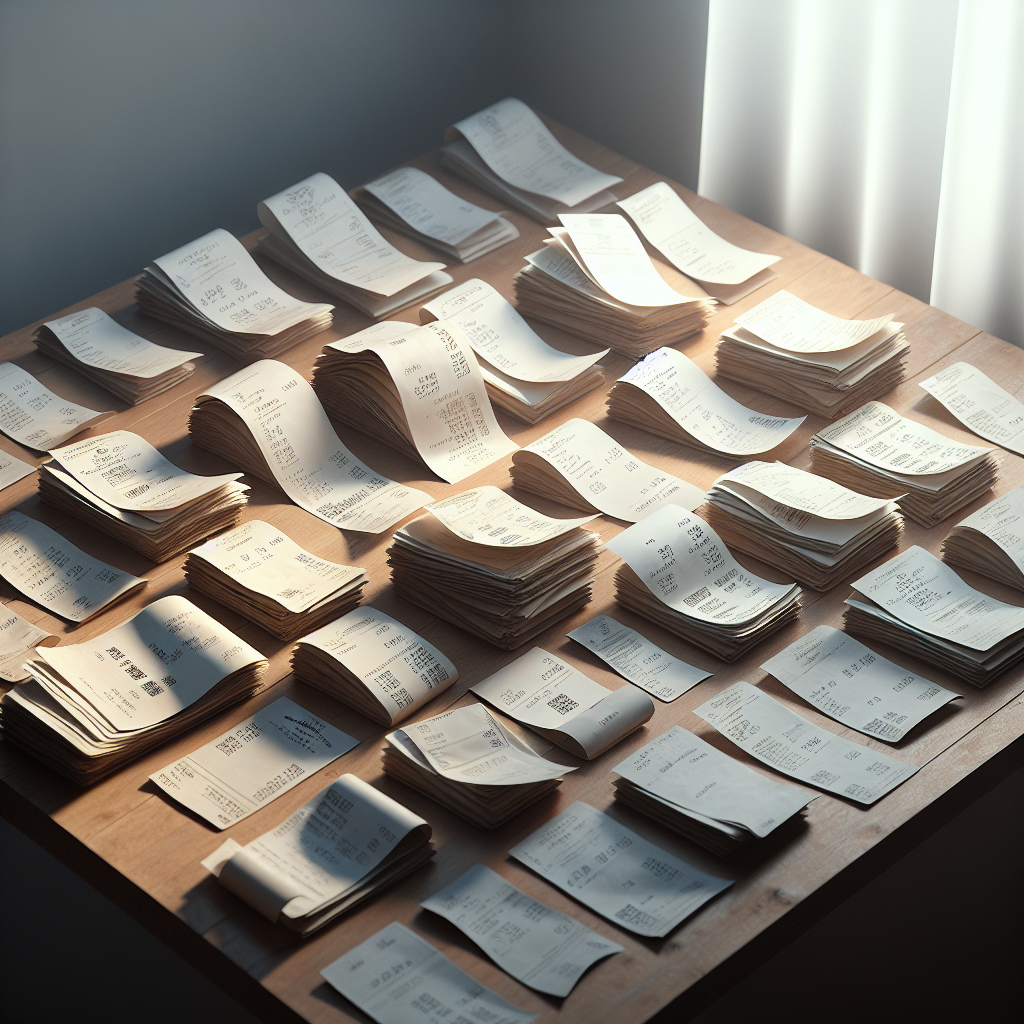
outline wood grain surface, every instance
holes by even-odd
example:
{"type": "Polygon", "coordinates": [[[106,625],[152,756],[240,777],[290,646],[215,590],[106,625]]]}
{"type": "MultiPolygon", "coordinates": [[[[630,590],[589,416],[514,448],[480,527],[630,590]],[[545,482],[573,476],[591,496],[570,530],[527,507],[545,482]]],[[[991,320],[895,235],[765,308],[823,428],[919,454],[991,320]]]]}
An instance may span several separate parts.
{"type": "MultiPolygon", "coordinates": [[[[800,619],[730,666],[614,605],[614,554],[601,553],[592,604],[536,641],[612,689],[628,684],[564,634],[596,614],[609,612],[673,654],[715,674],[672,704],[660,703],[647,726],[590,764],[555,749],[547,756],[578,767],[556,792],[492,833],[480,830],[380,773],[383,728],[289,676],[289,646],[184,585],[181,556],[160,566],[39,502],[34,474],[0,493],[0,511],[15,507],[55,528],[88,552],[151,582],[139,596],[74,629],[0,585],[0,600],[70,644],[104,632],[159,596],[182,592],[271,659],[268,685],[261,693],[83,792],[9,744],[0,744],[0,811],[32,834],[65,837],[66,860],[108,864],[144,917],[164,916],[171,936],[180,921],[205,941],[207,972],[217,978],[222,955],[267,992],[259,1011],[267,1018],[333,1023],[367,1019],[320,979],[319,970],[394,919],[413,927],[477,979],[548,1022],[638,1022],[685,991],[1024,733],[1024,672],[1018,669],[980,691],[939,669],[879,646],[885,656],[964,695],[963,700],[931,717],[894,748],[845,729],[766,677],[758,665],[819,623],[841,626],[845,583],[822,595],[805,590],[800,619]],[[812,802],[804,825],[788,827],[724,863],[612,800],[611,768],[634,750],[677,723],[764,772],[692,713],[692,709],[737,679],[749,680],[824,728],[926,767],[870,809],[824,794],[812,802]],[[339,774],[352,771],[430,820],[439,852],[431,864],[305,942],[258,916],[206,873],[199,862],[229,836],[244,844],[280,822],[339,774]],[[612,925],[506,857],[508,849],[577,798],[588,802],[673,853],[737,883],[663,940],[642,940],[612,925]],[[360,739],[354,750],[221,835],[158,793],[147,777],[284,694],[360,739]],[[479,861],[487,864],[512,883],[626,947],[625,952],[598,963],[563,1001],[538,994],[502,972],[453,926],[419,909],[417,904],[479,861]]],[[[779,278],[731,307],[721,306],[702,336],[681,349],[713,376],[716,338],[737,316],[782,287],[842,318],[891,315],[904,323],[910,347],[907,382],[883,399],[896,410],[962,441],[982,444],[915,383],[957,359],[976,365],[1018,398],[1024,389],[1024,361],[1019,350],[852,269],[675,185],[709,227],[739,246],[780,255],[779,278]]],[[[385,552],[391,538],[342,532],[289,503],[281,492],[252,478],[245,519],[264,518],[321,557],[367,568],[365,599],[418,631],[452,658],[462,674],[456,686],[422,710],[421,718],[468,700],[467,687],[516,658],[399,599],[390,587],[385,552]]],[[[226,461],[190,445],[186,421],[195,396],[240,366],[211,348],[191,379],[136,408],[128,408],[78,373],[37,353],[31,341],[34,324],[3,338],[3,359],[16,361],[58,394],[95,409],[118,409],[118,416],[93,433],[119,428],[138,432],[184,469],[210,474],[234,469],[226,461]]],[[[629,365],[614,354],[603,361],[608,384],[531,428],[496,413],[508,435],[524,446],[573,416],[589,418],[645,461],[705,488],[736,462],[696,453],[606,418],[606,389],[629,365]]],[[[423,467],[349,428],[338,427],[343,441],[374,469],[440,497],[486,483],[510,489],[509,457],[453,487],[430,477],[423,467]]],[[[542,226],[511,212],[522,237],[469,265],[448,267],[457,282],[481,276],[511,300],[513,274],[547,234],[542,226]]],[[[97,305],[136,332],[172,348],[205,349],[196,338],[136,313],[133,281],[126,281],[61,312],[97,305]]],[[[660,177],[557,124],[551,125],[568,147],[598,167],[626,178],[615,193],[626,197],[660,177]]],[[[1021,457],[1007,453],[997,488],[959,515],[930,531],[908,521],[903,545],[920,544],[934,553],[953,523],[1024,480],[1021,457]]],[[[339,304],[332,329],[292,350],[283,359],[308,378],[322,345],[370,325],[368,318],[339,304]]],[[[772,414],[802,415],[802,409],[725,380],[723,389],[744,404],[772,414]]],[[[454,191],[490,209],[498,204],[437,166],[435,153],[413,160],[454,191]]],[[[776,457],[808,469],[807,439],[825,423],[810,416],[776,457]]],[[[324,294],[266,261],[267,275],[300,298],[323,301],[324,294]]],[[[537,333],[557,347],[580,354],[594,346],[540,324],[537,333]]],[[[1022,596],[981,577],[968,575],[969,584],[1019,606],[1022,596]]],[[[385,230],[401,249],[420,259],[436,259],[431,251],[385,230]]],[[[520,499],[552,515],[574,515],[563,507],[522,494],[520,499]]],[[[607,541],[625,525],[602,516],[593,525],[607,541]]],[[[739,560],[762,576],[784,577],[743,555],[739,560]]],[[[25,460],[34,456],[2,436],[0,447],[25,460]]],[[[418,306],[395,318],[418,323],[418,306]]],[[[243,239],[251,249],[260,231],[243,239]]]]}

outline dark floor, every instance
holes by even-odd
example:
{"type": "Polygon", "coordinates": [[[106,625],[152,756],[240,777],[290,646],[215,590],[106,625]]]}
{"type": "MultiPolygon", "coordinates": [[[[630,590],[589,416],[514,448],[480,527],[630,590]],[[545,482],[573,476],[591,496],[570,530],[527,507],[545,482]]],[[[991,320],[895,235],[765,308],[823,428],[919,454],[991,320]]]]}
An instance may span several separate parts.
{"type": "MultiPolygon", "coordinates": [[[[1024,885],[1022,881],[1024,770],[1019,771],[895,864],[695,1019],[696,1024],[757,1024],[782,1020],[788,1015],[817,1024],[903,1024],[956,1022],[994,1024],[1021,1020],[1024,991],[1024,885]]],[[[4,879],[0,942],[0,1019],[5,1024],[122,1024],[257,1024],[255,1019],[132,920],[0,818],[0,861],[4,879]]],[[[671,1009],[655,1018],[659,1024],[682,1021],[671,1009]]]]}

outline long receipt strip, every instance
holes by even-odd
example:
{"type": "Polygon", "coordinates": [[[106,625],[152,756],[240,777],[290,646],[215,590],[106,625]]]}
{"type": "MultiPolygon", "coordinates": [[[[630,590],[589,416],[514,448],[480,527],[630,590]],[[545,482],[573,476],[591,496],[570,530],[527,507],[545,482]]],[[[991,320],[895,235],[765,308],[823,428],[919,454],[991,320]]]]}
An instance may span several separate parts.
{"type": "Polygon", "coordinates": [[[354,747],[358,741],[327,723],[286,697],[281,697],[187,756],[150,775],[151,781],[173,798],[220,830],[245,818],[354,747]]]}
{"type": "Polygon", "coordinates": [[[28,621],[9,608],[4,608],[0,614],[0,679],[10,682],[20,682],[29,677],[29,673],[25,666],[35,648],[56,646],[60,641],[60,637],[48,633],[28,621]]]}
{"type": "Polygon", "coordinates": [[[623,951],[623,947],[606,939],[574,919],[550,908],[514,886],[484,864],[478,864],[455,881],[421,903],[422,907],[445,918],[461,930],[506,972],[530,987],[553,996],[566,997],[585,971],[604,957],[623,951]]]}
{"type": "Polygon", "coordinates": [[[55,394],[46,388],[33,376],[10,361],[0,364],[0,430],[22,445],[38,451],[47,451],[65,442],[77,434],[113,416],[113,412],[101,412],[77,405],[55,394]]]}
{"type": "Polygon", "coordinates": [[[537,730],[572,753],[589,760],[593,759],[638,728],[654,714],[654,705],[648,696],[628,685],[612,692],[557,657],[540,648],[534,649],[471,688],[474,693],[514,719],[537,730]]]}
{"type": "Polygon", "coordinates": [[[376,934],[324,968],[320,974],[335,989],[378,1024],[463,1024],[530,1024],[538,1015],[520,1009],[477,981],[403,924],[392,922],[376,934]]]}
{"type": "Polygon", "coordinates": [[[940,402],[967,427],[985,439],[1019,455],[1024,455],[1024,405],[978,369],[965,362],[957,362],[924,381],[919,385],[940,402]]]}
{"type": "Polygon", "coordinates": [[[0,575],[21,592],[46,609],[72,622],[84,622],[111,604],[145,586],[147,581],[115,568],[83,552],[45,524],[13,510],[0,517],[0,575]]]}
{"type": "Polygon", "coordinates": [[[896,743],[925,718],[960,695],[911,672],[877,654],[845,632],[827,625],[821,625],[760,666],[822,712],[849,727],[887,742],[896,743]]]}
{"type": "Polygon", "coordinates": [[[223,380],[197,398],[199,403],[205,396],[223,403],[246,425],[281,489],[300,507],[339,528],[371,533],[383,532],[430,500],[426,493],[389,480],[367,467],[340,441],[309,383],[288,365],[274,360],[262,360],[223,380]]]}
{"type": "Polygon", "coordinates": [[[804,421],[807,417],[791,418],[772,416],[743,406],[720,388],[691,360],[681,352],[663,347],[636,364],[619,380],[646,393],[664,410],[679,427],[707,449],[729,455],[746,456],[762,454],[784,442],[804,421]]]}
{"type": "MultiPolygon", "coordinates": [[[[513,480],[518,468],[540,460],[561,476],[586,504],[605,514],[629,522],[635,522],[669,504],[695,509],[705,501],[706,495],[696,486],[643,462],[617,443],[606,433],[590,421],[573,418],[513,455],[513,480]]],[[[540,481],[536,486],[527,489],[540,491],[540,481]]]]}
{"type": "Polygon", "coordinates": [[[797,780],[864,804],[872,804],[917,772],[919,766],[894,759],[888,755],[845,739],[815,725],[758,688],[742,680],[732,685],[696,709],[694,713],[714,727],[748,754],[797,780]]]}
{"type": "Polygon", "coordinates": [[[701,282],[729,285],[741,284],[780,260],[779,256],[756,253],[733,245],[710,230],[667,183],[659,182],[617,203],[633,220],[650,243],[667,257],[681,272],[701,282]]]}
{"type": "Polygon", "coordinates": [[[606,615],[599,615],[566,635],[591,650],[626,679],[663,701],[671,702],[713,674],[696,668],[667,653],[641,634],[606,615]]]}
{"type": "Polygon", "coordinates": [[[649,937],[663,937],[717,894],[729,887],[733,881],[705,873],[651,843],[586,803],[576,802],[509,851],[510,855],[597,913],[630,932],[649,937]]]}
{"type": "Polygon", "coordinates": [[[982,572],[1019,589],[1024,589],[1024,488],[1016,488],[1000,496],[956,525],[944,542],[943,557],[949,563],[982,572]],[[984,564],[978,557],[978,540],[985,552],[984,564]],[[956,552],[962,545],[965,549],[961,555],[956,552]]]}

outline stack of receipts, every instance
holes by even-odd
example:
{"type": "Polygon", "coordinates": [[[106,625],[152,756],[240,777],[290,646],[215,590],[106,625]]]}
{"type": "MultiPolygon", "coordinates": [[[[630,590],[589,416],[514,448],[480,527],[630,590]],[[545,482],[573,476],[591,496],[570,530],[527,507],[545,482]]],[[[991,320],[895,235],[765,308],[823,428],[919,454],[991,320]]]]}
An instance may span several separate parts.
{"type": "Polygon", "coordinates": [[[504,726],[481,704],[473,704],[409,725],[388,735],[382,758],[384,772],[423,793],[476,826],[488,829],[498,827],[559,786],[565,773],[574,769],[546,760],[504,726]]]}
{"type": "Polygon", "coordinates": [[[722,857],[728,857],[753,839],[763,838],[802,811],[813,798],[803,790],[770,779],[733,758],[678,725],[658,737],[612,769],[620,777],[614,780],[615,798],[722,857]]]}
{"type": "Polygon", "coordinates": [[[720,892],[731,886],[733,880],[712,876],[664,850],[588,804],[576,802],[509,851],[510,855],[557,887],[623,929],[646,937],[663,937],[720,892]]]}
{"type": "Polygon", "coordinates": [[[920,382],[920,386],[935,398],[966,427],[985,439],[1019,455],[1024,455],[1024,405],[977,368],[965,362],[957,362],[926,380],[920,382]]]}
{"type": "Polygon", "coordinates": [[[519,237],[519,230],[498,212],[484,209],[453,193],[430,175],[416,167],[404,166],[367,184],[358,198],[361,204],[374,220],[465,263],[480,257],[519,237]]]}
{"type": "Polygon", "coordinates": [[[262,360],[225,379],[198,396],[189,421],[189,433],[194,444],[215,452],[259,479],[279,488],[300,507],[338,528],[373,533],[383,532],[430,500],[425,492],[391,481],[366,466],[341,442],[309,382],[288,365],[274,360],[262,360]]]}
{"type": "Polygon", "coordinates": [[[508,454],[518,446],[501,431],[490,403],[485,381],[468,336],[451,321],[419,327],[395,321],[386,321],[324,347],[314,369],[313,387],[329,415],[421,462],[442,479],[453,484],[508,454]]]}
{"type": "Polygon", "coordinates": [[[42,500],[131,546],[155,562],[160,562],[237,523],[247,500],[248,487],[237,482],[242,473],[199,477],[175,466],[143,438],[131,432],[118,430],[50,451],[52,458],[39,469],[39,487],[42,500]]]}
{"type": "Polygon", "coordinates": [[[508,651],[520,646],[555,623],[575,613],[590,601],[594,570],[600,549],[599,535],[581,528],[595,517],[561,520],[542,515],[495,487],[486,485],[427,506],[428,513],[396,531],[388,556],[394,588],[405,599],[508,651]]]}
{"type": "Polygon", "coordinates": [[[406,626],[372,606],[366,606],[349,613],[298,641],[292,656],[292,668],[297,678],[324,691],[375,721],[390,726],[408,717],[458,680],[458,671],[446,656],[406,626]]]}
{"type": "Polygon", "coordinates": [[[517,273],[513,285],[521,312],[597,343],[601,342],[630,359],[639,357],[663,345],[677,343],[701,333],[713,311],[714,301],[699,287],[669,266],[652,259],[627,221],[618,214],[584,216],[562,215],[563,227],[553,227],[543,249],[524,257],[529,265],[517,273]]]}
{"type": "Polygon", "coordinates": [[[605,383],[600,367],[595,364],[608,353],[607,349],[585,356],[574,356],[552,348],[535,333],[514,308],[489,284],[479,279],[472,279],[426,304],[419,315],[424,323],[434,319],[452,323],[463,332],[477,357],[489,395],[493,403],[523,422],[534,423],[605,383]]]}
{"type": "Polygon", "coordinates": [[[344,774],[274,829],[243,846],[230,838],[201,863],[218,881],[269,920],[306,937],[372,895],[394,884],[428,861],[435,851],[430,841],[431,825],[411,811],[352,774],[344,774]]]}
{"type": "Polygon", "coordinates": [[[783,290],[736,318],[736,325],[722,333],[716,355],[718,372],[727,377],[786,400],[817,415],[831,420],[895,388],[904,379],[905,357],[910,348],[902,332],[902,323],[892,322],[890,314],[868,320],[845,320],[825,312],[783,290]]]}
{"type": "Polygon", "coordinates": [[[141,312],[184,329],[242,361],[273,357],[331,326],[333,305],[300,301],[276,285],[263,272],[243,245],[225,229],[217,229],[155,260],[144,272],[138,283],[136,298],[141,312]]]}
{"type": "Polygon", "coordinates": [[[915,545],[852,584],[856,594],[846,600],[845,624],[848,631],[865,638],[879,640],[963,677],[980,688],[1024,659],[1024,609],[998,600],[973,589],[947,565],[920,547],[915,545]]]}
{"type": "Polygon", "coordinates": [[[269,233],[259,238],[260,251],[318,287],[375,319],[393,314],[452,282],[442,263],[416,261],[391,245],[374,227],[336,181],[324,173],[317,173],[258,204],[258,217],[269,233]]]}
{"type": "Polygon", "coordinates": [[[5,740],[17,744],[80,785],[88,785],[233,704],[254,695],[269,664],[260,653],[181,596],[168,596],[153,602],[123,625],[80,644],[38,650],[27,666],[33,680],[6,694],[0,704],[0,722],[5,740]]]}
{"type": "Polygon", "coordinates": [[[41,451],[46,451],[69,440],[76,435],[113,416],[114,412],[100,412],[72,403],[47,389],[33,376],[14,363],[4,362],[0,364],[0,431],[26,447],[41,451]]]}
{"type": "Polygon", "coordinates": [[[92,307],[40,325],[33,340],[41,352],[73,367],[87,377],[130,405],[137,405],[187,379],[194,371],[193,360],[201,358],[203,353],[176,350],[157,345],[131,332],[98,308],[92,307]]]}
{"type": "Polygon", "coordinates": [[[680,271],[696,281],[714,298],[728,306],[776,278],[777,274],[769,268],[782,257],[749,251],[734,245],[711,231],[667,183],[659,182],[616,204],[630,217],[650,244],[665,256],[680,271]]]}
{"type": "Polygon", "coordinates": [[[147,581],[120,570],[82,551],[46,525],[14,509],[0,517],[0,576],[29,598],[56,615],[76,623],[84,622],[147,586],[147,581]]]}
{"type": "Polygon", "coordinates": [[[368,581],[365,570],[328,561],[306,551],[280,530],[261,520],[251,520],[209,541],[189,553],[184,566],[185,576],[192,587],[256,623],[278,639],[289,641],[314,630],[350,611],[360,603],[362,589],[368,581]]]}
{"type": "Polygon", "coordinates": [[[619,534],[607,546],[627,563],[615,574],[616,600],[626,608],[727,661],[732,661],[799,615],[801,589],[796,585],[772,583],[749,572],[739,564],[712,528],[700,518],[676,506],[667,506],[619,534]]]}
{"type": "Polygon", "coordinates": [[[932,713],[960,696],[887,660],[844,632],[822,624],[763,664],[762,668],[823,713],[848,727],[890,743],[900,742],[912,729],[932,713]]]}
{"type": "Polygon", "coordinates": [[[595,759],[639,728],[653,716],[655,709],[650,697],[637,688],[627,685],[612,692],[551,653],[540,648],[535,648],[471,688],[476,695],[576,756],[589,760],[595,759]]]}
{"type": "Polygon", "coordinates": [[[49,633],[25,619],[9,608],[5,607],[0,612],[0,679],[14,683],[20,682],[30,677],[27,664],[33,650],[39,647],[52,647],[60,643],[60,637],[49,633]]]}
{"type": "Polygon", "coordinates": [[[942,555],[947,564],[981,573],[1018,590],[1024,590],[1024,488],[1017,488],[1001,496],[956,525],[943,542],[942,555]]]}
{"type": "Polygon", "coordinates": [[[904,522],[894,501],[862,495],[830,480],[778,462],[772,464],[753,460],[719,477],[708,493],[707,520],[729,546],[752,555],[784,571],[804,585],[819,591],[829,590],[850,573],[859,572],[899,544],[904,522]]]}
{"type": "Polygon", "coordinates": [[[794,433],[807,417],[789,418],[769,415],[743,406],[719,387],[688,357],[674,349],[661,348],[633,366],[610,390],[607,401],[609,416],[697,450],[737,458],[746,458],[763,454],[778,447],[794,433]]]}
{"type": "Polygon", "coordinates": [[[896,499],[903,513],[925,527],[932,527],[979,497],[995,483],[1000,472],[997,450],[958,443],[915,421],[903,417],[877,400],[868,404],[820,431],[810,439],[812,469],[863,494],[896,499]]]}
{"type": "Polygon", "coordinates": [[[572,210],[582,213],[598,209],[615,201],[615,197],[608,189],[621,182],[622,178],[602,172],[576,157],[558,141],[539,117],[523,101],[507,98],[447,128],[441,155],[442,165],[466,178],[478,187],[543,224],[549,223],[558,213],[572,210]]]}
{"type": "Polygon", "coordinates": [[[514,453],[510,473],[516,487],[584,512],[601,513],[630,522],[635,522],[670,503],[692,510],[704,503],[706,495],[696,486],[644,463],[597,426],[584,419],[571,419],[540,439],[514,453]]]}
{"type": "Polygon", "coordinates": [[[732,684],[693,712],[754,758],[799,781],[866,805],[872,804],[916,773],[920,767],[894,758],[878,750],[846,739],[817,726],[765,692],[745,681],[732,684]]]}

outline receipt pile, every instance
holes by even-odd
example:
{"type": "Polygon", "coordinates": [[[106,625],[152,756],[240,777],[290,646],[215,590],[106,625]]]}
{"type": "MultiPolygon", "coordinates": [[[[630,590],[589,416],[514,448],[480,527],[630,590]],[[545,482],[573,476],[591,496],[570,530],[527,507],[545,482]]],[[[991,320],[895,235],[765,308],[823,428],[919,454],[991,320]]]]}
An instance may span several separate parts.
{"type": "Polygon", "coordinates": [[[42,500],[131,546],[155,562],[162,562],[206,538],[236,524],[247,501],[248,487],[238,482],[241,473],[199,477],[175,466],[141,436],[121,429],[50,451],[52,458],[39,468],[39,487],[42,500]]]}
{"type": "Polygon", "coordinates": [[[4,739],[22,747],[81,786],[91,784],[152,749],[257,692],[268,664],[261,654],[181,596],[168,596],[151,603],[126,623],[82,643],[38,650],[26,667],[33,679],[4,695],[0,708],[4,739]]]}
{"type": "Polygon", "coordinates": [[[861,495],[832,481],[783,464],[751,461],[719,477],[708,493],[707,520],[730,547],[745,552],[779,568],[804,585],[821,592],[830,589],[844,577],[861,570],[898,545],[903,529],[903,520],[894,501],[861,495]]]}
{"type": "Polygon", "coordinates": [[[895,388],[904,379],[905,357],[910,348],[899,323],[891,321],[891,313],[868,320],[845,320],[825,312],[782,290],[737,318],[735,325],[722,333],[716,353],[719,374],[781,398],[818,415],[832,420],[895,388]]]}
{"type": "Polygon", "coordinates": [[[856,593],[846,600],[845,627],[852,634],[884,642],[965,678],[975,686],[983,686],[1024,659],[1024,608],[1005,603],[969,587],[949,566],[915,545],[852,584],[856,593]]]}
{"type": "Polygon", "coordinates": [[[600,547],[599,535],[581,528],[595,517],[561,520],[544,516],[494,487],[480,487],[427,506],[428,513],[396,531],[388,556],[395,588],[402,597],[504,649],[515,649],[591,601],[591,585],[600,547]]]}
{"type": "Polygon", "coordinates": [[[481,704],[473,704],[409,725],[388,735],[382,758],[384,772],[410,786],[482,829],[496,828],[559,786],[565,773],[576,770],[542,758],[481,704]]]}
{"type": "Polygon", "coordinates": [[[363,569],[331,562],[308,552],[277,528],[263,521],[251,520],[211,540],[188,554],[184,568],[189,585],[259,625],[278,639],[289,641],[321,627],[356,607],[368,578],[363,569]]]}
{"type": "Polygon", "coordinates": [[[519,237],[519,230],[498,212],[484,209],[453,193],[428,173],[406,165],[367,184],[357,198],[372,219],[421,243],[430,246],[463,263],[467,263],[484,255],[519,237]]]}
{"type": "Polygon", "coordinates": [[[137,285],[136,300],[142,313],[177,326],[221,349],[241,361],[274,356],[323,331],[332,324],[332,305],[302,301],[281,289],[266,276],[243,245],[226,230],[218,229],[155,260],[144,272],[137,285]]]}
{"type": "Polygon", "coordinates": [[[72,367],[130,405],[136,405],[167,390],[191,376],[194,370],[193,360],[202,357],[203,353],[177,350],[154,344],[124,327],[99,308],[91,307],[40,325],[33,339],[41,352],[72,367]]]}
{"type": "Polygon", "coordinates": [[[1018,590],[1024,590],[1024,488],[1017,488],[1001,496],[956,525],[943,542],[942,557],[949,564],[958,568],[981,573],[1018,590]]]}
{"type": "Polygon", "coordinates": [[[998,450],[959,443],[919,423],[904,417],[878,401],[869,403],[810,438],[812,469],[866,495],[896,499],[903,513],[927,528],[935,525],[984,494],[998,479],[1000,454],[998,450]]]}

